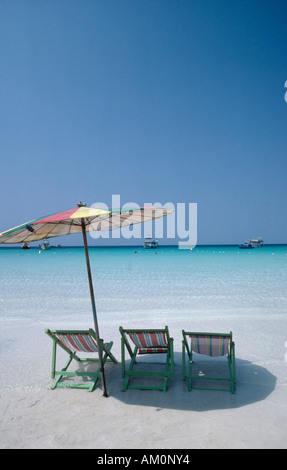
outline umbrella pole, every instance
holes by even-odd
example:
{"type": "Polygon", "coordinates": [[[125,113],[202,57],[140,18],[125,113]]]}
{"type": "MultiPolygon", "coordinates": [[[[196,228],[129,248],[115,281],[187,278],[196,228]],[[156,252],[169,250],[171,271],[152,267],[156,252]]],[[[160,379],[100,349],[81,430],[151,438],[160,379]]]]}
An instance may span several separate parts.
{"type": "Polygon", "coordinates": [[[103,390],[103,396],[108,397],[106,386],[105,376],[104,369],[102,351],[102,346],[100,338],[98,324],[97,320],[96,307],[93,287],[92,280],[89,257],[88,247],[87,242],[86,229],[84,221],[82,221],[82,229],[83,237],[85,252],[87,269],[89,282],[91,300],[92,306],[96,338],[98,346],[98,351],[100,366],[101,377],[103,390]]]}

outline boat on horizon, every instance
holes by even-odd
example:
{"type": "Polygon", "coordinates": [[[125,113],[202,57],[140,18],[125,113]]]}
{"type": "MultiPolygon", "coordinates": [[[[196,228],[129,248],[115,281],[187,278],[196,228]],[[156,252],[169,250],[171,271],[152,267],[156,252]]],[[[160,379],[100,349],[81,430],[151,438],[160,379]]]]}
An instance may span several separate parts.
{"type": "Polygon", "coordinates": [[[154,239],[150,238],[146,238],[143,244],[143,247],[147,249],[154,249],[158,247],[158,241],[154,239]]]}
{"type": "Polygon", "coordinates": [[[24,242],[22,246],[20,247],[23,249],[30,249],[30,244],[28,242],[24,242]]]}
{"type": "Polygon", "coordinates": [[[39,245],[39,248],[43,250],[47,250],[51,248],[50,245],[51,244],[47,241],[44,241],[43,243],[39,245]]]}
{"type": "Polygon", "coordinates": [[[263,247],[264,245],[263,238],[261,237],[253,237],[252,239],[248,240],[247,239],[247,243],[249,243],[254,247],[263,247]]]}
{"type": "Polygon", "coordinates": [[[263,238],[261,237],[253,237],[252,239],[248,240],[244,243],[240,245],[239,244],[239,248],[244,249],[252,249],[258,247],[263,247],[264,245],[263,238]]]}
{"type": "Polygon", "coordinates": [[[239,246],[240,249],[252,249],[254,248],[252,244],[248,242],[246,242],[240,245],[239,246]]]}

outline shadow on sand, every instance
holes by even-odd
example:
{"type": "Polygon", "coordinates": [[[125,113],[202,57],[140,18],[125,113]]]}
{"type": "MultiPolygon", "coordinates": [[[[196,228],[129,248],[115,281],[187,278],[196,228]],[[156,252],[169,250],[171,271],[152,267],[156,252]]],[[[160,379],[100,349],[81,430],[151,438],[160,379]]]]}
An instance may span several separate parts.
{"type": "Polygon", "coordinates": [[[156,391],[152,390],[139,390],[129,389],[123,393],[122,389],[123,381],[121,377],[121,367],[119,363],[115,366],[109,364],[105,369],[108,393],[108,395],[126,404],[141,406],[152,406],[158,409],[190,410],[199,412],[209,410],[214,410],[238,408],[257,402],[264,400],[274,389],[276,384],[276,377],[264,368],[246,360],[236,359],[236,373],[237,377],[236,390],[235,395],[229,392],[202,390],[196,390],[188,391],[187,382],[182,380],[181,353],[175,353],[175,381],[169,380],[167,392],[156,391]]]}

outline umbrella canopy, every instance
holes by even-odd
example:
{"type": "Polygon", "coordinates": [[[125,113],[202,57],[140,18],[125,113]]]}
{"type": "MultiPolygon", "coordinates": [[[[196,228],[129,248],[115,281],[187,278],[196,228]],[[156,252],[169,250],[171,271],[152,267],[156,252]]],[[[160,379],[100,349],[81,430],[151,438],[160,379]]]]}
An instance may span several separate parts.
{"type": "Polygon", "coordinates": [[[173,212],[173,209],[148,207],[132,209],[132,208],[105,210],[99,208],[87,207],[79,203],[79,207],[38,218],[6,231],[0,234],[0,243],[14,244],[17,243],[25,243],[76,233],[82,233],[82,225],[84,221],[86,231],[103,231],[110,230],[148,221],[165,216],[173,212]]]}
{"type": "Polygon", "coordinates": [[[89,207],[82,203],[78,203],[78,207],[65,211],[52,214],[26,223],[1,233],[0,234],[0,243],[12,244],[19,243],[26,243],[76,233],[82,232],[84,244],[89,284],[93,316],[98,349],[103,391],[103,395],[108,397],[107,393],[104,370],[100,337],[98,325],[95,300],[90,265],[86,232],[89,231],[99,231],[110,230],[151,220],[162,217],[174,212],[174,210],[165,208],[152,208],[122,209],[104,210],[99,208],[89,207]]]}

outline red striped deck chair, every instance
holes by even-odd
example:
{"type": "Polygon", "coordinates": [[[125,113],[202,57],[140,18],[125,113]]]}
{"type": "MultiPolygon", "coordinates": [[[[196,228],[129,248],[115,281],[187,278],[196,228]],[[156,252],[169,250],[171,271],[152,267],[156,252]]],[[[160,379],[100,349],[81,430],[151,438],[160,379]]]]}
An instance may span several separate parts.
{"type": "Polygon", "coordinates": [[[142,389],[167,391],[167,386],[168,378],[174,379],[174,366],[173,339],[169,335],[168,326],[163,329],[124,329],[120,326],[121,341],[122,377],[125,379],[123,389],[124,391],[128,389],[142,389]],[[141,384],[137,385],[134,384],[130,385],[130,379],[145,377],[163,377],[163,386],[141,384]],[[156,362],[137,361],[139,355],[154,355],[156,354],[162,354],[166,356],[166,361],[156,362]],[[126,369],[125,350],[127,350],[131,359],[130,364],[128,369],[126,369]],[[142,366],[148,364],[150,368],[143,370],[134,370],[136,364],[142,366]],[[152,370],[154,365],[157,370],[152,370]],[[159,370],[159,364],[163,370],[159,370]]]}
{"type": "Polygon", "coordinates": [[[195,388],[199,389],[228,391],[235,392],[236,375],[235,370],[235,345],[232,339],[232,331],[228,334],[222,333],[209,333],[187,332],[182,330],[183,337],[182,346],[182,376],[184,381],[188,377],[188,389],[195,388]],[[194,353],[200,355],[208,356],[214,358],[226,356],[228,360],[228,373],[226,377],[211,377],[202,371],[197,375],[192,375],[192,369],[194,353]],[[192,385],[194,380],[205,382],[214,380],[221,381],[225,381],[229,382],[230,386],[228,389],[224,388],[218,388],[196,387],[192,385]],[[186,353],[188,358],[189,364],[188,375],[186,375],[186,353]]]}
{"type": "MultiPolygon", "coordinates": [[[[53,340],[52,367],[52,379],[57,377],[51,388],[54,389],[57,387],[82,388],[86,388],[90,391],[94,390],[98,381],[101,377],[99,365],[93,368],[91,367],[91,363],[98,363],[98,357],[92,357],[86,358],[80,357],[78,353],[98,353],[98,348],[95,333],[92,329],[88,330],[52,330],[46,329],[45,331],[49,337],[53,340]],[[56,366],[57,346],[58,346],[67,353],[69,357],[67,362],[62,370],[56,370],[56,366]],[[81,367],[75,371],[69,371],[67,370],[73,360],[77,361],[81,367]],[[83,381],[77,384],[72,377],[82,377],[83,381]],[[68,380],[63,381],[63,377],[68,380]]],[[[117,363],[117,361],[111,352],[113,342],[105,343],[101,340],[102,344],[103,358],[103,365],[107,362],[117,363]]]]}

